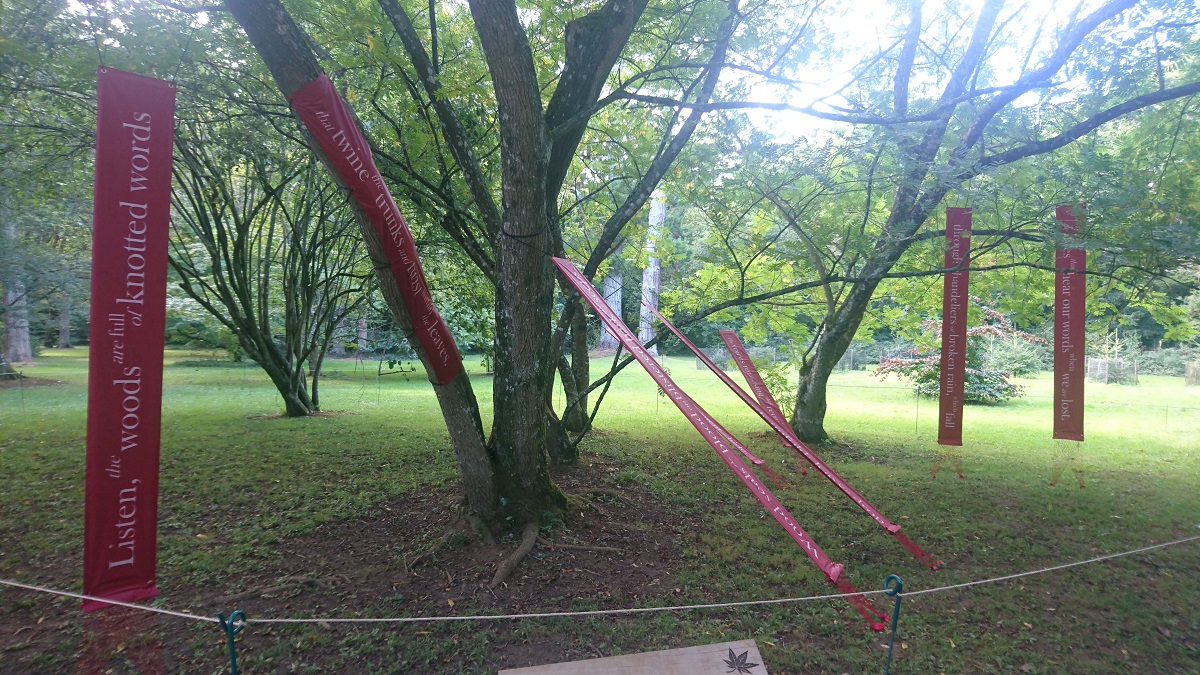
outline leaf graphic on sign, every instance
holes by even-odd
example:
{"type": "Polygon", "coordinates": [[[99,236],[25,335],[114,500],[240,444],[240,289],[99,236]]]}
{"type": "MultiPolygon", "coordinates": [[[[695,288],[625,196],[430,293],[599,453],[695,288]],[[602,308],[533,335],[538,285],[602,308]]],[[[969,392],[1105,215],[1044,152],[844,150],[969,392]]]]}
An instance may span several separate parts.
{"type": "Polygon", "coordinates": [[[748,651],[736,656],[731,647],[728,652],[729,658],[724,660],[725,664],[730,668],[729,673],[751,673],[751,669],[759,665],[758,663],[748,663],[748,651]]]}

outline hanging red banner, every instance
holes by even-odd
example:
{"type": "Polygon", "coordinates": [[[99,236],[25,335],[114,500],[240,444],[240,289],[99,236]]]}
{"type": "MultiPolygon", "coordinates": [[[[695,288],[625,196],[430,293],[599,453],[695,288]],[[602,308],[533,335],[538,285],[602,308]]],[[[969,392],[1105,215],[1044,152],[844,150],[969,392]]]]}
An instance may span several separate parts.
{"type": "Polygon", "coordinates": [[[327,156],[330,163],[370,221],[383,242],[388,263],[399,285],[418,340],[431,362],[433,379],[441,385],[449,382],[462,370],[462,361],[453,337],[433,302],[411,233],[373,161],[373,156],[352,115],[326,75],[322,75],[290,95],[289,99],[296,113],[327,156]]]}
{"type": "Polygon", "coordinates": [[[959,271],[946,272],[944,276],[940,369],[938,444],[961,446],[967,345],[967,303],[969,279],[968,270],[972,214],[970,208],[948,208],[946,216],[946,249],[944,263],[946,269],[965,268],[959,271]]]}
{"type": "MultiPolygon", "coordinates": [[[[786,508],[746,465],[727,441],[718,422],[677,386],[589,282],[569,260],[558,258],[551,259],[568,281],[583,297],[613,334],[647,372],[733,472],[819,569],[825,574],[828,581],[846,593],[857,593],[848,581],[840,576],[844,565],[834,563],[798,523],[786,508]]],[[[887,617],[874,609],[864,596],[856,595],[848,599],[875,630],[882,630],[887,617]]]]}
{"type": "MultiPolygon", "coordinates": [[[[175,98],[173,83],[102,67],[98,72],[98,90],[90,324],[85,496],[84,594],[128,602],[156,596],[156,540],[167,259],[175,98]]],[[[100,601],[84,601],[84,611],[110,606],[100,601]]]]}
{"type": "MultiPolygon", "coordinates": [[[[1055,266],[1059,271],[1055,276],[1054,405],[1053,439],[1084,441],[1084,398],[1085,364],[1084,358],[1086,309],[1086,251],[1079,248],[1057,249],[1055,266]]],[[[1063,235],[1078,235],[1084,206],[1064,206],[1057,207],[1056,214],[1063,235]]]]}

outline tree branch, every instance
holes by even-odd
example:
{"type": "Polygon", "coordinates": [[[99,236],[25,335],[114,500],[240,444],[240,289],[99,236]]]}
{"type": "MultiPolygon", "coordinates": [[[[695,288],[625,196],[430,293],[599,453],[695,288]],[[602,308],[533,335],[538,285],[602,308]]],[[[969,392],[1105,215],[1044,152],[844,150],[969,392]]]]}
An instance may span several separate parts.
{"type": "Polygon", "coordinates": [[[494,242],[500,230],[502,218],[478,159],[475,155],[467,133],[442,88],[435,66],[427,54],[408,15],[396,0],[377,0],[380,7],[397,32],[429,100],[433,106],[454,160],[458,164],[491,238],[494,242]]]}

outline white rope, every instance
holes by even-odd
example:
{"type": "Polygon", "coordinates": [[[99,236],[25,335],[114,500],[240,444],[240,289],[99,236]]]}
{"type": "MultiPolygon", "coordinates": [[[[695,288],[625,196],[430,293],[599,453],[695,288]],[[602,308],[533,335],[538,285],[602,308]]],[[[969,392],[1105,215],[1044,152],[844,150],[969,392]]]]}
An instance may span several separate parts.
{"type": "Polygon", "coordinates": [[[1183,543],[1200,540],[1200,536],[1194,536],[1178,540],[1149,546],[1129,551],[1101,556],[1087,560],[1068,563],[1038,570],[1020,573],[989,579],[975,581],[929,589],[901,593],[904,597],[951,590],[980,585],[995,583],[1064,569],[1094,563],[1162,548],[1183,543]]]}
{"type": "MultiPolygon", "coordinates": [[[[667,607],[544,613],[532,614],[417,617],[345,619],[248,619],[248,623],[405,623],[428,622],[502,620],[533,618],[581,617],[607,615],[633,614],[638,613],[753,606],[790,603],[808,601],[838,599],[887,593],[886,588],[849,594],[822,595],[768,600],[667,607]]],[[[910,592],[902,592],[902,596],[920,595],[1009,580],[1098,562],[1198,540],[1200,536],[1194,536],[1169,542],[1157,544],[1133,550],[1031,571],[1000,577],[910,592]]]]}
{"type": "MultiPolygon", "coordinates": [[[[883,594],[886,588],[849,594],[837,594],[739,602],[587,611],[491,615],[367,618],[246,619],[246,623],[263,624],[312,624],[355,623],[421,623],[463,621],[480,621],[625,615],[655,612],[729,608],[781,604],[883,594]]],[[[1118,553],[1005,576],[901,593],[905,597],[929,594],[1006,581],[1104,561],[1199,540],[1199,535],[1118,553]]],[[[28,590],[94,601],[194,620],[219,623],[217,619],[142,605],[121,602],[46,588],[0,579],[0,584],[28,590]]]]}
{"type": "Polygon", "coordinates": [[[0,584],[13,587],[55,595],[92,601],[178,617],[192,620],[219,623],[218,619],[211,617],[201,616],[143,605],[128,603],[99,597],[80,594],[0,579],[0,584]]]}

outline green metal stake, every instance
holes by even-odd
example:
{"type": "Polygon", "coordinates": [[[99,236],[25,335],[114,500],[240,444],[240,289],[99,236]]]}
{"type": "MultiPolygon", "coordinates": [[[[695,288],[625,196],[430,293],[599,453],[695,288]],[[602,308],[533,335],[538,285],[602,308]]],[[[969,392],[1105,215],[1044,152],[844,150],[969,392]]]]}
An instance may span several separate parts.
{"type": "Polygon", "coordinates": [[[222,612],[218,612],[217,616],[220,626],[226,635],[228,652],[231,670],[231,675],[239,675],[239,670],[237,664],[237,658],[235,644],[235,636],[244,630],[246,623],[246,616],[244,611],[240,610],[235,610],[227,621],[222,612]]]}
{"type": "Polygon", "coordinates": [[[888,649],[888,656],[885,671],[885,675],[889,675],[895,637],[898,626],[902,596],[903,582],[897,575],[891,575],[886,578],[884,587],[886,595],[895,597],[895,603],[891,623],[891,634],[888,649]]]}

